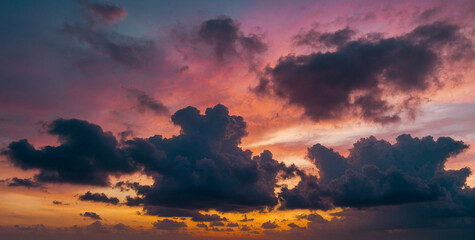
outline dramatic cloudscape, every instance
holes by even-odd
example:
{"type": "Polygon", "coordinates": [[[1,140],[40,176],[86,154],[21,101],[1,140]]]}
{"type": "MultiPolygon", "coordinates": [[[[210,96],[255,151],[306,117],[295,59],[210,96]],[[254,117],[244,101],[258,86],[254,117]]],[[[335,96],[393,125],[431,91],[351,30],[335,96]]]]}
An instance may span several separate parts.
{"type": "Polygon", "coordinates": [[[0,2],[0,239],[25,239],[173,239],[305,239],[339,240],[346,239],[454,239],[469,240],[475,237],[475,28],[475,3],[471,0],[439,1],[321,1],[317,0],[277,1],[150,1],[96,0],[58,1],[7,0],[0,2]]]}

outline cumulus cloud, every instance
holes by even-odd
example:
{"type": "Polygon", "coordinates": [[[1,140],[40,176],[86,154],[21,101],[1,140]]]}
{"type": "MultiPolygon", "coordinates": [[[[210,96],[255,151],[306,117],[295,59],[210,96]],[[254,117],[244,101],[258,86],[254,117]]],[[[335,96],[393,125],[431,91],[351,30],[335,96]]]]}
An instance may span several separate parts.
{"type": "MultiPolygon", "coordinates": [[[[37,169],[41,172],[34,177],[42,182],[58,182],[107,186],[109,182],[109,174],[125,174],[141,171],[153,177],[154,181],[153,185],[149,186],[128,182],[118,182],[115,187],[134,190],[138,196],[128,196],[125,203],[130,206],[144,206],[144,212],[150,215],[191,217],[197,221],[222,221],[226,219],[217,215],[199,214],[198,210],[215,209],[221,211],[247,211],[274,207],[279,201],[274,192],[279,180],[294,177],[299,170],[293,165],[289,167],[275,160],[268,150],[257,156],[252,156],[252,152],[240,148],[241,139],[247,135],[245,122],[242,117],[229,115],[227,108],[220,104],[212,108],[208,108],[204,114],[194,107],[187,107],[176,112],[171,118],[174,124],[181,128],[180,135],[167,138],[157,135],[146,139],[136,138],[124,142],[120,144],[111,133],[105,132],[98,126],[85,121],[74,119],[58,119],[47,125],[49,134],[58,135],[60,145],[35,149],[26,139],[11,143],[3,152],[14,165],[23,169],[37,169]]],[[[107,197],[105,194],[88,192],[78,198],[82,200],[118,204],[118,198],[107,197]]]]}
{"type": "Polygon", "coordinates": [[[356,39],[351,39],[355,32],[347,28],[331,33],[321,33],[313,31],[295,36],[296,44],[303,45],[333,47],[331,51],[319,51],[306,55],[290,55],[281,57],[275,66],[266,68],[263,76],[253,91],[259,94],[273,94],[303,108],[307,116],[316,121],[339,119],[350,116],[356,116],[368,121],[383,123],[396,122],[400,120],[403,113],[414,113],[413,108],[417,106],[418,99],[431,87],[439,87],[440,83],[437,74],[441,61],[448,58],[456,60],[462,59],[468,56],[474,56],[472,43],[461,33],[458,26],[443,22],[436,22],[432,24],[419,26],[407,34],[386,38],[382,37],[374,38],[363,37],[356,39]],[[402,100],[391,100],[395,96],[402,100]],[[451,52],[448,57],[446,52],[451,52]]]}
{"type": "Polygon", "coordinates": [[[86,217],[94,220],[102,220],[102,218],[97,214],[93,212],[83,212],[85,213],[80,213],[80,216],[86,217]]]}
{"type": "Polygon", "coordinates": [[[289,168],[273,159],[271,152],[265,151],[259,156],[251,157],[252,153],[241,149],[239,145],[242,137],[247,135],[245,122],[241,117],[229,115],[227,108],[222,105],[217,105],[213,108],[208,108],[203,116],[196,108],[190,107],[177,111],[172,117],[173,123],[181,127],[181,135],[167,139],[160,136],[156,136],[146,139],[135,139],[126,142],[128,151],[133,159],[144,166],[146,172],[156,172],[161,175],[155,176],[155,184],[146,192],[142,192],[143,201],[145,205],[173,208],[202,209],[212,208],[222,211],[253,209],[276,205],[278,201],[274,193],[278,173],[287,171],[289,168]]]}
{"type": "Polygon", "coordinates": [[[274,229],[279,227],[275,222],[271,222],[270,220],[268,221],[263,223],[261,226],[263,229],[274,229]]]}
{"type": "Polygon", "coordinates": [[[208,226],[204,223],[200,223],[196,225],[197,227],[202,228],[203,228],[208,231],[209,230],[208,226]]]}
{"type": "Polygon", "coordinates": [[[186,228],[188,226],[183,222],[181,222],[168,219],[163,219],[165,220],[158,220],[155,222],[153,224],[154,227],[160,230],[177,230],[182,228],[186,228]]]}
{"type": "Polygon", "coordinates": [[[109,197],[103,193],[92,193],[89,191],[84,194],[79,196],[78,199],[82,201],[86,201],[101,202],[106,203],[113,204],[115,205],[119,203],[119,199],[115,197],[109,197]]]}
{"type": "Polygon", "coordinates": [[[118,149],[118,143],[114,136],[109,132],[104,132],[100,126],[85,121],[74,119],[58,119],[47,125],[47,133],[53,135],[57,136],[60,142],[60,146],[47,146],[38,150],[25,139],[15,142],[10,143],[6,150],[2,151],[15,166],[25,170],[32,169],[39,169],[40,173],[35,175],[35,179],[41,182],[64,182],[76,184],[81,184],[100,185],[104,186],[109,184],[109,174],[116,173],[131,173],[136,169],[132,163],[122,154],[122,150],[118,149]]]}
{"type": "Polygon", "coordinates": [[[317,223],[328,223],[329,221],[325,219],[320,215],[315,213],[310,213],[312,214],[300,215],[297,217],[300,221],[300,219],[304,219],[310,222],[317,223]]]}
{"type": "Polygon", "coordinates": [[[228,227],[239,227],[239,225],[240,224],[231,222],[226,225],[228,227]]]}
{"type": "Polygon", "coordinates": [[[222,222],[218,221],[215,221],[210,223],[210,227],[223,227],[226,225],[222,222]]]}
{"type": "Polygon", "coordinates": [[[205,214],[197,213],[192,216],[191,221],[200,222],[214,222],[223,221],[227,221],[227,219],[216,214],[205,214]]]}
{"type": "Polygon", "coordinates": [[[366,207],[388,205],[395,205],[418,202],[435,202],[439,200],[464,198],[472,194],[473,189],[465,185],[466,179],[470,173],[470,169],[464,168],[457,170],[444,170],[448,158],[455,156],[469,147],[461,141],[457,141],[447,137],[441,137],[436,140],[429,136],[420,139],[407,135],[400,135],[394,144],[372,137],[359,139],[350,150],[350,155],[346,158],[330,149],[318,144],[308,149],[308,157],[318,167],[320,178],[302,175],[302,181],[293,189],[284,188],[280,195],[284,207],[291,208],[329,209],[335,206],[346,207],[366,207]]]}

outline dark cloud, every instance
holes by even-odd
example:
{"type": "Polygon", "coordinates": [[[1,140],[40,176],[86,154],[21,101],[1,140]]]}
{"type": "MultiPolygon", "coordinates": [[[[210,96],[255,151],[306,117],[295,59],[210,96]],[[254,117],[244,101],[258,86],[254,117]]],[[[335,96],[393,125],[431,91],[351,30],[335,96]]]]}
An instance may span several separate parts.
{"type": "Polygon", "coordinates": [[[240,229],[242,231],[250,231],[251,230],[247,225],[243,225],[240,229]]]}
{"type": "Polygon", "coordinates": [[[197,213],[192,216],[191,221],[200,222],[214,222],[223,221],[227,221],[227,219],[216,214],[205,214],[197,213]]]}
{"type": "Polygon", "coordinates": [[[409,39],[419,44],[433,46],[438,46],[443,45],[449,43],[453,41],[457,41],[462,37],[458,33],[459,27],[455,25],[448,24],[443,22],[434,22],[436,23],[425,25],[419,26],[407,35],[409,39]]]}
{"type": "Polygon", "coordinates": [[[214,47],[214,52],[219,60],[223,59],[224,55],[229,54],[236,54],[235,44],[238,39],[239,35],[239,25],[232,19],[228,17],[224,16],[220,16],[219,18],[213,19],[208,20],[202,23],[199,29],[198,34],[201,39],[206,43],[214,47]]]}
{"type": "Polygon", "coordinates": [[[122,223],[117,223],[119,224],[112,225],[112,227],[114,230],[122,232],[122,231],[127,232],[131,231],[134,229],[129,226],[122,223]]]}
{"type": "Polygon", "coordinates": [[[210,223],[210,227],[222,227],[226,225],[222,222],[218,221],[214,221],[210,223]]]}
{"type": "Polygon", "coordinates": [[[238,22],[227,16],[222,15],[205,21],[200,24],[197,29],[193,29],[186,31],[183,30],[183,25],[173,30],[173,34],[179,44],[176,44],[177,50],[183,54],[189,54],[187,48],[191,48],[192,54],[197,54],[200,50],[204,53],[209,52],[209,48],[211,50],[216,60],[221,63],[226,62],[235,58],[248,61],[252,67],[254,63],[255,58],[267,51],[267,44],[264,43],[262,34],[257,34],[253,33],[247,34],[243,33],[238,22]]]}
{"type": "Polygon", "coordinates": [[[80,216],[86,217],[90,218],[94,220],[102,220],[102,218],[97,214],[93,212],[83,212],[85,213],[80,213],[80,216]]]}
{"type": "Polygon", "coordinates": [[[294,223],[290,223],[287,225],[293,229],[305,229],[305,227],[302,227],[294,223]]]}
{"type": "Polygon", "coordinates": [[[101,21],[106,22],[104,23],[110,24],[123,20],[127,14],[126,10],[122,7],[109,3],[100,3],[82,2],[93,15],[101,19],[101,21]]]}
{"type": "Polygon", "coordinates": [[[124,141],[128,139],[130,137],[135,135],[133,134],[135,134],[130,125],[126,124],[126,128],[125,130],[118,133],[118,135],[120,139],[120,140],[124,141]]]}
{"type": "Polygon", "coordinates": [[[13,178],[8,180],[8,186],[12,187],[16,187],[20,186],[28,188],[44,188],[44,185],[30,178],[25,178],[23,179],[15,177],[13,178]]]}
{"type": "MultiPolygon", "coordinates": [[[[55,205],[63,205],[63,202],[59,201],[53,201],[52,203],[55,205]]],[[[66,205],[65,203],[64,205],[66,205]]]]}
{"type": "Polygon", "coordinates": [[[270,220],[268,221],[263,223],[261,226],[263,229],[274,229],[279,227],[275,222],[271,222],[270,220]]]}
{"type": "Polygon", "coordinates": [[[187,65],[184,66],[178,69],[178,73],[179,71],[181,73],[186,71],[189,70],[189,66],[187,65]]]}
{"type": "Polygon", "coordinates": [[[228,227],[239,227],[239,224],[237,223],[233,223],[231,222],[226,225],[228,227]]]}
{"type": "Polygon", "coordinates": [[[344,45],[351,40],[351,39],[356,33],[356,32],[347,27],[337,31],[333,33],[324,33],[318,32],[313,29],[307,32],[301,33],[293,37],[294,43],[299,46],[303,46],[307,45],[315,48],[328,47],[326,48],[333,47],[339,47],[344,45]]]}
{"type": "Polygon", "coordinates": [[[201,115],[196,108],[190,107],[177,111],[172,117],[173,123],[181,127],[181,135],[167,139],[160,136],[155,136],[148,139],[136,139],[127,141],[127,150],[133,159],[144,166],[146,172],[155,172],[161,174],[155,177],[155,182],[149,191],[141,193],[144,205],[172,208],[203,209],[211,208],[223,211],[253,209],[276,205],[278,201],[274,193],[278,174],[289,169],[285,165],[274,160],[270,152],[266,151],[259,156],[251,157],[251,151],[245,151],[238,147],[242,137],[247,136],[246,124],[241,117],[229,115],[227,108],[221,105],[206,109],[205,115],[201,115]]]}
{"type": "Polygon", "coordinates": [[[204,228],[205,230],[209,230],[208,226],[204,223],[200,223],[196,225],[196,226],[200,228],[204,228]]]}
{"type": "Polygon", "coordinates": [[[86,229],[89,231],[93,232],[102,233],[109,232],[109,231],[103,223],[98,220],[97,220],[91,224],[86,226],[86,229]]]}
{"type": "Polygon", "coordinates": [[[84,194],[79,196],[78,199],[82,201],[86,201],[101,202],[106,203],[113,204],[115,205],[119,203],[119,199],[115,197],[108,197],[103,193],[92,193],[89,191],[84,194]]]}
{"type": "MultiPolygon", "coordinates": [[[[414,138],[409,135],[400,135],[394,144],[372,137],[360,139],[350,150],[348,157],[344,157],[330,149],[318,144],[308,149],[308,158],[319,167],[319,177],[304,177],[294,189],[283,189],[281,196],[283,205],[289,208],[310,208],[329,209],[336,206],[343,207],[343,211],[332,213],[333,218],[330,222],[315,213],[296,216],[299,220],[304,219],[308,221],[307,236],[292,235],[296,239],[310,239],[318,233],[323,239],[404,239],[450,239],[456,236],[461,239],[473,239],[473,222],[475,218],[475,189],[467,185],[467,177],[472,173],[467,167],[456,170],[445,170],[447,159],[456,156],[468,147],[463,142],[444,137],[435,140],[431,137],[414,138]],[[431,234],[434,229],[438,229],[438,234],[431,234]]],[[[300,232],[298,228],[294,228],[293,234],[300,232]]]]}
{"type": "Polygon", "coordinates": [[[169,111],[167,107],[160,102],[160,101],[149,95],[145,92],[141,90],[134,88],[124,88],[127,93],[128,97],[136,102],[135,108],[136,108],[138,112],[142,113],[150,111],[154,114],[159,115],[165,115],[169,114],[169,111]]]}
{"type": "Polygon", "coordinates": [[[259,96],[266,96],[271,95],[270,82],[268,79],[264,78],[260,78],[257,86],[253,87],[250,87],[249,90],[259,96]]]}
{"type": "MultiPolygon", "coordinates": [[[[180,208],[167,207],[148,205],[144,205],[143,209],[146,214],[148,215],[152,215],[164,217],[192,217],[200,213],[196,212],[198,211],[186,209],[180,208]]],[[[143,199],[141,199],[143,206],[143,199]]]]}
{"type": "MultiPolygon", "coordinates": [[[[109,174],[126,174],[141,170],[154,178],[154,185],[148,186],[128,182],[120,182],[115,185],[123,190],[132,189],[138,196],[128,196],[125,203],[130,206],[143,206],[145,213],[151,215],[192,217],[205,220],[216,216],[199,214],[196,210],[215,209],[221,211],[248,211],[272,207],[279,202],[274,192],[278,180],[294,177],[298,169],[294,166],[287,167],[273,159],[270,151],[265,151],[258,156],[252,157],[252,153],[239,147],[242,137],[247,135],[246,124],[240,116],[230,116],[226,107],[218,104],[213,108],[208,108],[203,116],[196,108],[190,107],[177,111],[171,118],[174,124],[181,127],[181,135],[165,138],[158,135],[146,139],[136,138],[124,142],[120,145],[111,133],[105,132],[98,126],[84,121],[73,119],[69,120],[59,119],[48,125],[48,133],[58,135],[61,144],[55,147],[50,146],[37,150],[25,140],[14,142],[3,152],[15,166],[25,169],[39,169],[40,173],[35,177],[41,181],[50,182],[60,182],[95,185],[108,185],[109,174]]],[[[110,198],[103,194],[89,192],[79,197],[83,200],[100,201],[113,204],[118,204],[117,198],[110,198]]]]}
{"type": "Polygon", "coordinates": [[[15,228],[22,231],[31,231],[35,232],[48,230],[47,229],[43,224],[34,224],[36,225],[24,226],[18,225],[14,225],[15,228]]]}
{"type": "Polygon", "coordinates": [[[286,208],[330,209],[334,206],[349,207],[365,207],[387,205],[394,205],[417,202],[434,202],[445,198],[457,199],[469,194],[474,190],[464,185],[470,171],[467,167],[459,170],[444,170],[448,158],[455,156],[469,147],[461,141],[457,141],[447,137],[441,137],[434,141],[433,137],[414,138],[409,135],[399,135],[395,144],[372,137],[360,139],[350,150],[349,156],[345,158],[332,150],[318,144],[308,149],[308,156],[319,169],[320,178],[302,175],[302,181],[293,189],[284,188],[280,195],[286,208]]]}
{"type": "Polygon", "coordinates": [[[304,215],[300,215],[296,218],[301,219],[305,219],[311,222],[318,223],[328,223],[329,221],[325,219],[320,215],[315,213],[311,213],[311,214],[304,215]]]}
{"type": "Polygon", "coordinates": [[[109,175],[113,173],[130,173],[136,170],[134,166],[123,154],[122,150],[118,149],[118,143],[114,136],[109,132],[103,132],[102,128],[97,125],[85,121],[74,119],[58,119],[47,125],[47,133],[53,135],[57,135],[61,144],[58,146],[47,146],[40,149],[36,149],[25,139],[15,142],[10,143],[8,147],[2,152],[16,167],[20,167],[24,170],[33,169],[39,169],[40,173],[35,175],[35,179],[41,182],[61,182],[77,184],[81,184],[100,185],[104,186],[109,184],[109,175]]]}
{"type": "Polygon", "coordinates": [[[247,215],[243,215],[243,219],[239,220],[239,222],[250,222],[255,220],[252,218],[248,218],[247,215]]]}
{"type": "Polygon", "coordinates": [[[160,230],[177,230],[182,228],[186,228],[188,226],[183,222],[181,222],[168,219],[163,219],[165,220],[158,220],[155,222],[153,224],[154,227],[160,230]]]}
{"type": "Polygon", "coordinates": [[[449,61],[458,63],[462,60],[465,60],[472,64],[475,56],[475,51],[473,43],[471,39],[465,37],[461,32],[459,26],[438,21],[431,24],[423,25],[416,28],[410,33],[407,36],[410,40],[420,45],[431,47],[433,49],[442,49],[443,56],[449,61]]]}
{"type": "Polygon", "coordinates": [[[298,44],[322,44],[326,46],[336,46],[335,51],[319,52],[306,55],[291,55],[282,57],[274,67],[267,67],[264,75],[260,80],[259,84],[253,91],[259,94],[272,92],[278,97],[286,99],[290,103],[301,107],[305,110],[305,114],[316,121],[336,119],[340,119],[346,116],[357,116],[369,121],[381,123],[399,122],[401,113],[414,113],[412,108],[418,106],[405,104],[411,99],[417,99],[432,86],[436,87],[440,86],[437,76],[439,64],[448,57],[452,59],[462,59],[468,55],[473,56],[472,44],[460,32],[459,27],[444,22],[437,22],[432,24],[420,26],[408,33],[400,36],[385,38],[380,37],[375,39],[363,38],[352,40],[353,31],[347,28],[336,32],[323,34],[314,32],[297,36],[298,44]],[[389,96],[398,96],[401,101],[389,100],[389,96]],[[450,52],[449,56],[444,52],[450,52]]]}
{"type": "Polygon", "coordinates": [[[310,175],[301,174],[301,180],[295,188],[289,189],[284,186],[279,196],[283,204],[280,208],[283,209],[297,209],[301,208],[310,209],[317,209],[328,210],[334,207],[331,201],[328,197],[324,197],[325,187],[317,183],[318,179],[317,177],[310,175]]]}
{"type": "Polygon", "coordinates": [[[158,232],[153,229],[135,229],[132,227],[122,223],[112,224],[104,224],[99,221],[95,221],[90,224],[84,225],[76,225],[59,227],[51,226],[45,226],[41,224],[31,225],[14,225],[12,226],[4,225],[0,227],[0,236],[4,239],[66,239],[77,240],[86,238],[92,240],[115,239],[115,240],[138,239],[144,240],[163,239],[174,239],[179,240],[190,239],[194,238],[191,236],[172,231],[162,231],[158,232]]]}
{"type": "Polygon", "coordinates": [[[148,188],[147,187],[146,185],[140,185],[140,183],[136,182],[124,181],[120,181],[116,183],[113,188],[119,188],[121,192],[133,190],[138,191],[136,190],[143,189],[141,190],[142,192],[144,188],[148,188]]]}
{"type": "Polygon", "coordinates": [[[267,45],[262,41],[261,36],[255,35],[257,34],[250,34],[247,36],[242,36],[239,38],[239,42],[241,46],[247,53],[260,54],[264,53],[267,49],[267,45]]]}

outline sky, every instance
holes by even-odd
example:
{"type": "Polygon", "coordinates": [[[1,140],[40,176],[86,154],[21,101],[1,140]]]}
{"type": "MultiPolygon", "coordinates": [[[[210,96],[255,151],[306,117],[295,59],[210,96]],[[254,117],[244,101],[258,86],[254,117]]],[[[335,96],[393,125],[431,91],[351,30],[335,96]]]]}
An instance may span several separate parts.
{"type": "Polygon", "coordinates": [[[475,235],[475,160],[475,51],[474,44],[475,3],[470,0],[440,1],[312,1],[308,0],[286,1],[114,1],[102,0],[52,1],[5,0],[0,2],[0,234],[2,239],[247,239],[473,239],[475,235]]]}

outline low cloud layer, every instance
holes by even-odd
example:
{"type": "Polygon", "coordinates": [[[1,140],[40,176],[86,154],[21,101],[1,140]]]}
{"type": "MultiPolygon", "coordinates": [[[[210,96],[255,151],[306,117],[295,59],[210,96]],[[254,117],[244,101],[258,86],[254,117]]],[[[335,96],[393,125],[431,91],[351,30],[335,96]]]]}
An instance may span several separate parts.
{"type": "Polygon", "coordinates": [[[84,194],[79,196],[78,199],[82,201],[86,201],[101,202],[115,205],[119,203],[119,199],[115,197],[109,197],[103,193],[92,193],[89,191],[84,194]]]}
{"type": "MultiPolygon", "coordinates": [[[[272,154],[267,150],[257,156],[252,156],[251,152],[238,147],[242,138],[247,135],[245,122],[242,117],[229,115],[227,108],[221,104],[212,108],[208,108],[203,116],[195,107],[188,107],[178,111],[171,117],[174,124],[181,127],[181,134],[170,138],[164,138],[158,135],[146,139],[136,138],[127,141],[120,145],[111,133],[105,132],[98,126],[87,122],[75,119],[57,119],[47,126],[47,133],[59,136],[60,146],[48,146],[36,150],[26,139],[11,143],[2,154],[7,156],[14,165],[23,169],[37,169],[41,172],[34,177],[41,182],[56,182],[105,186],[109,184],[109,175],[134,173],[141,169],[154,178],[154,184],[149,187],[131,183],[119,185],[136,191],[138,197],[127,197],[127,205],[143,205],[148,214],[164,216],[188,216],[201,221],[210,221],[220,216],[212,215],[200,215],[195,210],[212,208],[222,211],[246,211],[275,206],[279,202],[274,192],[278,180],[293,177],[295,172],[300,171],[294,166],[288,167],[272,158],[272,154]]],[[[117,198],[109,198],[105,194],[88,192],[78,198],[84,201],[93,201],[117,204],[117,198]]]]}
{"type": "MultiPolygon", "coordinates": [[[[347,158],[329,148],[317,143],[308,149],[308,158],[319,170],[318,177],[305,172],[294,165],[288,166],[275,160],[270,151],[263,151],[260,155],[252,156],[252,152],[239,148],[240,141],[247,133],[244,118],[230,114],[224,105],[206,109],[204,114],[194,107],[188,107],[177,111],[171,117],[173,123],[181,128],[180,135],[167,138],[158,135],[148,138],[136,138],[119,143],[111,133],[104,132],[98,125],[75,119],[59,119],[48,125],[48,133],[59,136],[60,145],[36,149],[25,140],[13,142],[2,152],[14,165],[23,169],[36,169],[40,171],[34,178],[41,183],[49,182],[109,186],[109,175],[123,175],[141,171],[153,178],[153,185],[142,185],[136,182],[117,182],[113,187],[125,192],[136,192],[135,196],[127,196],[125,204],[129,206],[142,206],[145,214],[163,217],[183,217],[199,223],[209,222],[200,226],[209,230],[225,231],[219,227],[239,227],[218,214],[199,212],[213,209],[223,212],[244,212],[257,210],[294,209],[326,210],[342,207],[347,210],[337,214],[351,218],[355,214],[364,214],[358,210],[364,208],[375,212],[374,218],[378,217],[376,209],[382,208],[381,216],[392,213],[393,206],[399,206],[403,209],[415,207],[414,218],[434,219],[433,227],[454,218],[467,219],[473,218],[475,190],[466,185],[466,179],[471,173],[471,169],[446,170],[445,165],[448,159],[456,156],[468,148],[464,142],[445,137],[435,139],[431,137],[415,138],[406,134],[400,135],[394,144],[373,137],[363,138],[354,144],[347,158]],[[300,181],[294,188],[277,184],[281,180],[289,179],[299,177],[300,181]],[[276,193],[276,187],[281,187],[281,191],[276,193]]],[[[119,200],[101,193],[88,192],[79,196],[79,200],[118,204],[119,200]]],[[[155,228],[162,230],[178,230],[186,227],[186,223],[164,218],[154,223],[155,228]]],[[[313,224],[326,224],[330,222],[315,213],[297,218],[305,219],[313,224]]],[[[280,228],[276,222],[268,221],[260,226],[264,229],[280,228]]],[[[304,226],[288,223],[290,229],[303,230],[304,226]]],[[[254,221],[244,215],[240,222],[254,221]]],[[[242,225],[240,231],[251,231],[249,227],[242,225]]]]}
{"type": "Polygon", "coordinates": [[[153,225],[156,229],[163,230],[177,230],[181,228],[186,228],[187,226],[184,222],[176,221],[168,219],[163,219],[165,220],[157,220],[157,221],[153,223],[153,225]]]}

